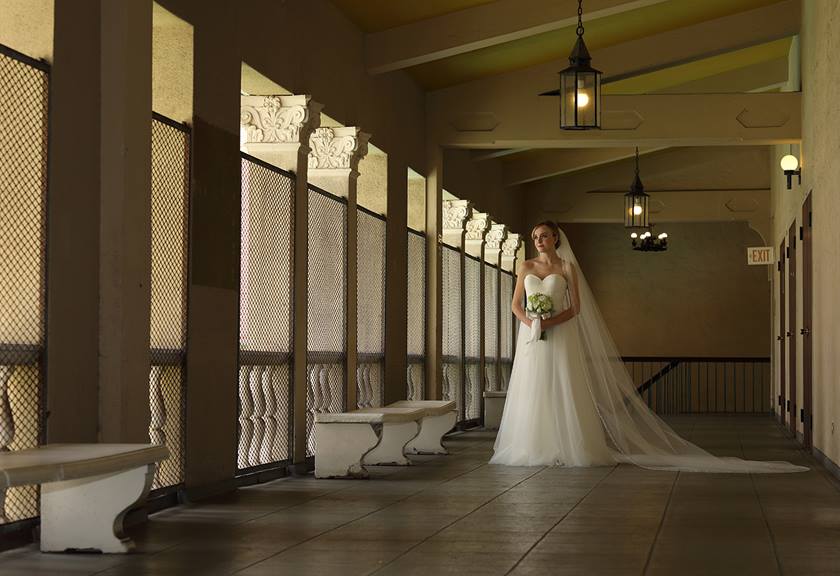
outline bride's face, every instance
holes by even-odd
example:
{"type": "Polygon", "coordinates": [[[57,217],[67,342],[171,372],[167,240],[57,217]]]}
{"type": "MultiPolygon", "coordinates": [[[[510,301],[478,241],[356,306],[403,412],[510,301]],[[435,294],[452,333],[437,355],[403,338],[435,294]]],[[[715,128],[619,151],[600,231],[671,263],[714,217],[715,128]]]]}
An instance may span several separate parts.
{"type": "Polygon", "coordinates": [[[548,251],[554,250],[557,238],[553,231],[548,226],[540,226],[532,231],[532,237],[535,247],[540,254],[548,251]]]}

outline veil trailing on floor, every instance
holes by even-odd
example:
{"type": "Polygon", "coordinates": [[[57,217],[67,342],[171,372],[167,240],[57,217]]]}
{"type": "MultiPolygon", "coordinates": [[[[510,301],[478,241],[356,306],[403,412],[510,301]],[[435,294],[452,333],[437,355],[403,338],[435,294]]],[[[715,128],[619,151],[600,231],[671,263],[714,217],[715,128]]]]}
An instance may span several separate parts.
{"type": "Polygon", "coordinates": [[[776,473],[805,471],[809,469],[786,462],[752,461],[731,457],[717,457],[684,439],[675,432],[647,406],[637,391],[602,317],[590,288],[582,272],[565,234],[561,231],[561,243],[557,253],[561,259],[572,264],[576,275],[581,309],[576,317],[585,359],[584,374],[597,411],[619,461],[631,463],[647,469],[698,472],[737,473],[776,473]]]}

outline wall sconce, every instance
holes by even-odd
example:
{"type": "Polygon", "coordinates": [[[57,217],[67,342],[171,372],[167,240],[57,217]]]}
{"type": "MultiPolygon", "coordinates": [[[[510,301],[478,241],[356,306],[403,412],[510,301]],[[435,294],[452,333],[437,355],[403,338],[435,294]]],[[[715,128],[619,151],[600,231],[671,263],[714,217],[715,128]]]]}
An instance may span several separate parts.
{"type": "Polygon", "coordinates": [[[798,182],[801,186],[801,168],[799,168],[799,162],[796,156],[790,153],[781,158],[780,164],[783,171],[787,178],[787,188],[789,191],[792,187],[792,178],[795,174],[798,178],[798,182]]]}

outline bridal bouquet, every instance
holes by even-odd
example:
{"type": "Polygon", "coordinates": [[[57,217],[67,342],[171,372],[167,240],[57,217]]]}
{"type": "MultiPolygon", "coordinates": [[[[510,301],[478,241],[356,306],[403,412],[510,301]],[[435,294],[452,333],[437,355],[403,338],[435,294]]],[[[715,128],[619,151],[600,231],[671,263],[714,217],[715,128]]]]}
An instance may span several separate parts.
{"type": "MultiPolygon", "coordinates": [[[[551,297],[542,293],[535,293],[527,296],[527,307],[526,309],[528,317],[534,320],[544,320],[549,318],[553,310],[553,303],[551,297]]],[[[545,332],[541,330],[539,340],[545,340],[545,332]]]]}

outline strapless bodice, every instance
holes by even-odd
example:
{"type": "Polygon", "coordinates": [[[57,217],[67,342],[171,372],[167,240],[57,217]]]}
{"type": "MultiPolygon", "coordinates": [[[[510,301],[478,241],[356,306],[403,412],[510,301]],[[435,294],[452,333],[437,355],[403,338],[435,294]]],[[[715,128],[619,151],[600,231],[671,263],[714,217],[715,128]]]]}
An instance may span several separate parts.
{"type": "Polygon", "coordinates": [[[549,275],[542,279],[530,273],[525,276],[524,285],[526,293],[526,297],[536,293],[540,293],[548,295],[552,300],[554,308],[554,314],[561,312],[567,308],[568,302],[566,297],[567,293],[567,280],[563,275],[555,273],[549,275]]]}

